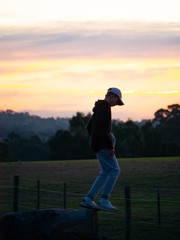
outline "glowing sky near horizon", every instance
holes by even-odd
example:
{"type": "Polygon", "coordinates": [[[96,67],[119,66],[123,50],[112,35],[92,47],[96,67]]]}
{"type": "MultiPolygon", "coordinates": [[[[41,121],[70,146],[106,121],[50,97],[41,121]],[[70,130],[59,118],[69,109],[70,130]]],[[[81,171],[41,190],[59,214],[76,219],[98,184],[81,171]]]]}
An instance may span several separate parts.
{"type": "Polygon", "coordinates": [[[35,0],[28,1],[14,0],[7,0],[1,3],[0,14],[0,110],[11,109],[17,111],[27,111],[31,113],[47,117],[48,116],[70,117],[78,111],[86,113],[91,111],[95,101],[103,98],[108,87],[118,87],[122,90],[124,107],[113,107],[113,117],[123,120],[130,118],[134,120],[153,118],[154,112],[160,108],[167,108],[167,105],[180,102],[180,2],[174,0],[168,1],[164,0],[148,1],[143,0],[125,1],[118,0],[90,1],[79,0],[75,1],[71,0],[61,1],[53,0],[49,1],[35,0]]]}

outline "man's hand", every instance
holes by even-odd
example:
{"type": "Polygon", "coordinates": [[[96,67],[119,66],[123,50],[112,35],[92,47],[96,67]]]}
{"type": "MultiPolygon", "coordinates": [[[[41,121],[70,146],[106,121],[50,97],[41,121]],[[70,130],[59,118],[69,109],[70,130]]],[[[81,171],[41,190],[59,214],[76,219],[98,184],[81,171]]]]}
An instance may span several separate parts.
{"type": "Polygon", "coordinates": [[[111,156],[115,155],[115,149],[111,149],[109,152],[110,157],[111,156]]]}

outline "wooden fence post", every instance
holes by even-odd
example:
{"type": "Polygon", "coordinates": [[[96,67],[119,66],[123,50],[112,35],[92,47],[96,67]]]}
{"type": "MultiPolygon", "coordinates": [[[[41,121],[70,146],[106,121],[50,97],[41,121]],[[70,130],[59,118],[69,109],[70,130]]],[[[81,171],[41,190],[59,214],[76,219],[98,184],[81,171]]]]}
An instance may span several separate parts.
{"type": "Polygon", "coordinates": [[[19,176],[14,176],[14,187],[13,202],[13,210],[16,212],[18,212],[19,208],[19,176]]]}
{"type": "Polygon", "coordinates": [[[63,194],[64,192],[63,197],[63,201],[64,209],[66,209],[66,183],[64,183],[64,189],[63,194]]]}
{"type": "Polygon", "coordinates": [[[158,218],[158,225],[161,225],[161,221],[160,208],[160,191],[158,187],[157,192],[157,204],[158,218]]]}
{"type": "Polygon", "coordinates": [[[37,180],[37,210],[39,210],[40,206],[40,180],[37,180]]]}
{"type": "Polygon", "coordinates": [[[125,240],[130,240],[131,238],[131,200],[130,187],[126,186],[125,189],[125,240]]]}

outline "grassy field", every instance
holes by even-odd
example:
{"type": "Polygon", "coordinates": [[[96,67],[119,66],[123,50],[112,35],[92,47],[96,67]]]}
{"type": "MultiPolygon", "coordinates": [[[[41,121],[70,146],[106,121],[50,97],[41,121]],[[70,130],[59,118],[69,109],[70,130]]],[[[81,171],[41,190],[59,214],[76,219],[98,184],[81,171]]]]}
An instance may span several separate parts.
{"type": "MultiPolygon", "coordinates": [[[[180,223],[180,157],[172,157],[170,158],[150,158],[118,159],[121,170],[120,176],[111,195],[111,202],[119,208],[118,213],[110,213],[98,212],[99,226],[99,231],[101,235],[112,237],[116,239],[125,239],[125,213],[124,186],[131,186],[132,224],[132,231],[131,235],[133,240],[156,240],[180,240],[180,231],[179,227],[180,223]],[[157,202],[157,188],[160,188],[161,218],[161,225],[158,225],[157,202]]],[[[16,162],[8,163],[0,163],[0,185],[1,189],[0,198],[0,213],[12,211],[13,178],[16,174],[20,176],[20,191],[19,198],[20,200],[19,211],[30,211],[36,208],[37,180],[40,180],[40,209],[63,207],[63,183],[67,183],[67,208],[74,209],[79,209],[79,203],[88,190],[98,174],[99,170],[99,164],[97,160],[77,160],[75,161],[54,161],[24,162],[20,164],[16,162]]]]}

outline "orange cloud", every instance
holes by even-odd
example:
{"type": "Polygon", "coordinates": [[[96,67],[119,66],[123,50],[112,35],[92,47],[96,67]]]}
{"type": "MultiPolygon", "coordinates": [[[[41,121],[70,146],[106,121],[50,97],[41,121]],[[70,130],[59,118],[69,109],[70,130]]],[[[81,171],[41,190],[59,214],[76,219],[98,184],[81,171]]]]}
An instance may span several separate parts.
{"type": "Polygon", "coordinates": [[[56,27],[43,26],[34,28],[30,27],[10,30],[6,33],[6,29],[1,32],[0,45],[1,56],[0,65],[1,78],[0,79],[0,99],[1,105],[4,109],[9,108],[16,110],[29,109],[38,111],[67,111],[71,112],[80,111],[89,111],[96,100],[104,98],[107,88],[112,87],[119,87],[122,91],[125,107],[116,109],[118,115],[120,109],[124,117],[140,116],[138,118],[145,116],[150,116],[158,107],[178,101],[180,93],[180,74],[179,27],[179,23],[169,24],[134,23],[122,24],[116,22],[109,24],[75,23],[70,23],[57,23],[56,27]]]}

